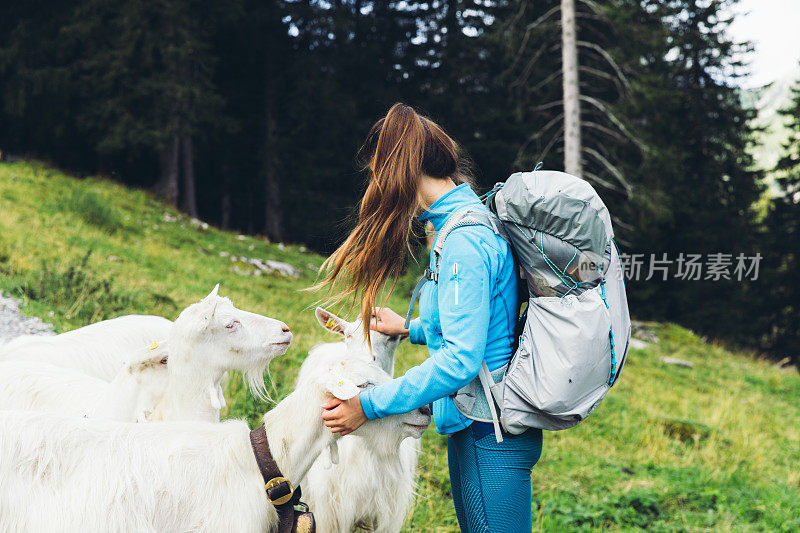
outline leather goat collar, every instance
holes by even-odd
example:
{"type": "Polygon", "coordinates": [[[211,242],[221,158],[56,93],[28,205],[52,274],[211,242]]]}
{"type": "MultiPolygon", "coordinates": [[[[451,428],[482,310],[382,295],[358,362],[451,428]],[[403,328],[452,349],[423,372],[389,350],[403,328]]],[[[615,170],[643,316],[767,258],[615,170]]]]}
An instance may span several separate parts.
{"type": "Polygon", "coordinates": [[[283,476],[271,453],[264,426],[260,427],[250,432],[250,442],[258,466],[264,480],[268,500],[275,507],[279,520],[277,533],[316,533],[315,524],[313,514],[309,511],[308,506],[300,501],[301,494],[300,487],[292,487],[291,482],[283,476]]]}

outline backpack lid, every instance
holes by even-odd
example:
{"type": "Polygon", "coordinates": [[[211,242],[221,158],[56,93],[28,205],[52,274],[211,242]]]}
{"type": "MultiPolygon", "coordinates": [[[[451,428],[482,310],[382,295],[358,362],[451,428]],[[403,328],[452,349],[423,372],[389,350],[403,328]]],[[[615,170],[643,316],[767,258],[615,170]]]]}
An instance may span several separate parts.
{"type": "Polygon", "coordinates": [[[540,171],[514,173],[494,197],[495,212],[501,220],[547,233],[571,244],[579,250],[604,257],[614,234],[609,213],[605,205],[593,188],[587,181],[562,172],[540,171]]]}

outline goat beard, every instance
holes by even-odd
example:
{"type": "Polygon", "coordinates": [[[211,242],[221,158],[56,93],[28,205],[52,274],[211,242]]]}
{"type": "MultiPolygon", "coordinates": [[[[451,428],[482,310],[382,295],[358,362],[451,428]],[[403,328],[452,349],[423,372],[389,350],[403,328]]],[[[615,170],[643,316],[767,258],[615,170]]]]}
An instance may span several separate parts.
{"type": "Polygon", "coordinates": [[[255,397],[263,401],[273,401],[267,390],[264,378],[264,374],[268,366],[268,361],[244,371],[243,375],[248,387],[255,397]]]}

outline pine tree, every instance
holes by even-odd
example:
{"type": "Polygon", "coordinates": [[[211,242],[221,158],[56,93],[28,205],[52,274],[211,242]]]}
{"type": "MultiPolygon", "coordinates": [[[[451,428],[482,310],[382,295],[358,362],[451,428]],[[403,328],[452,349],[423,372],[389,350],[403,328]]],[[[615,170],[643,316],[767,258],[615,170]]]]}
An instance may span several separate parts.
{"type": "Polygon", "coordinates": [[[223,226],[237,225],[248,231],[257,231],[277,242],[284,240],[283,190],[293,182],[286,175],[285,154],[290,143],[286,137],[292,126],[285,111],[286,103],[293,98],[292,87],[303,66],[294,66],[292,45],[287,26],[282,20],[287,14],[284,4],[277,0],[237,0],[228,2],[216,21],[213,42],[220,61],[213,82],[227,103],[223,113],[230,122],[230,127],[217,132],[205,151],[209,156],[204,159],[207,165],[205,180],[224,191],[210,210],[219,213],[219,221],[223,226]],[[224,152],[217,151],[217,146],[229,146],[224,152]]]}
{"type": "MultiPolygon", "coordinates": [[[[634,61],[623,63],[619,60],[622,43],[632,41],[627,36],[640,30],[636,25],[629,27],[615,26],[613,17],[618,11],[629,7],[626,2],[581,0],[548,1],[535,3],[517,2],[518,14],[510,20],[512,28],[508,31],[511,59],[505,74],[517,102],[519,115],[529,126],[527,141],[520,146],[516,163],[523,168],[531,168],[541,159],[549,168],[563,168],[568,172],[581,176],[612,195],[630,196],[631,184],[622,170],[624,160],[615,158],[618,144],[630,145],[642,152],[642,144],[638,134],[624,115],[620,117],[618,104],[630,97],[631,81],[638,74],[638,64],[634,61]]],[[[634,159],[641,159],[641,153],[632,155],[634,159]]],[[[637,3],[636,9],[645,9],[637,3]]]]}
{"type": "Polygon", "coordinates": [[[62,0],[34,0],[27,2],[0,2],[0,125],[0,148],[11,153],[22,153],[57,161],[75,170],[90,170],[94,161],[93,140],[76,133],[74,114],[76,103],[76,83],[69,74],[68,66],[74,59],[74,51],[64,43],[60,33],[63,23],[72,17],[75,7],[73,3],[62,0]]]}
{"type": "Polygon", "coordinates": [[[755,334],[752,321],[741,319],[750,300],[747,281],[737,281],[730,264],[731,279],[708,279],[705,270],[701,280],[676,279],[679,257],[699,253],[705,268],[716,254],[732,254],[723,258],[734,262],[738,254],[753,255],[757,252],[758,232],[753,205],[762,192],[760,173],[754,170],[749,148],[753,141],[752,111],[743,106],[735,79],[744,72],[743,64],[734,59],[744,46],[730,41],[725,31],[730,21],[722,15],[732,2],[697,2],[683,0],[659,3],[653,7],[663,19],[670,33],[670,51],[665,60],[655,59],[651,71],[663,80],[644,93],[647,99],[639,109],[652,147],[653,158],[647,170],[661,175],[653,185],[660,204],[661,216],[656,222],[644,221],[634,234],[633,249],[647,252],[645,257],[672,261],[670,275],[666,281],[657,279],[633,284],[633,306],[656,318],[675,320],[692,328],[716,336],[746,342],[755,334]]]}
{"type": "Polygon", "coordinates": [[[514,167],[516,146],[522,130],[514,114],[514,106],[502,75],[507,59],[507,45],[500,35],[516,7],[507,1],[484,2],[477,0],[449,0],[441,2],[417,2],[419,31],[415,46],[410,50],[414,57],[409,68],[410,77],[405,87],[406,99],[444,126],[448,133],[458,141],[471,161],[479,186],[489,189],[494,183],[506,179],[514,167]]]}
{"type": "Polygon", "coordinates": [[[775,199],[765,223],[764,247],[766,251],[764,276],[761,297],[765,304],[760,318],[765,342],[763,346],[780,357],[790,356],[796,365],[800,365],[800,323],[798,319],[800,304],[800,286],[795,279],[800,269],[800,83],[792,89],[792,102],[787,108],[780,111],[790,132],[790,136],[783,146],[783,153],[774,171],[777,175],[780,193],[775,199]]]}
{"type": "Polygon", "coordinates": [[[292,35],[292,55],[296,63],[290,67],[292,79],[291,92],[284,108],[294,140],[284,146],[282,157],[291,186],[283,190],[284,211],[304,214],[285,218],[285,233],[293,235],[305,235],[310,246],[329,251],[337,245],[347,228],[343,224],[363,188],[365,177],[354,164],[354,156],[370,127],[396,101],[408,100],[405,91],[414,75],[410,73],[416,48],[412,42],[417,34],[415,9],[398,2],[344,0],[336,2],[314,2],[298,1],[286,3],[286,20],[292,35]]]}
{"type": "Polygon", "coordinates": [[[155,188],[170,204],[181,206],[190,216],[197,216],[194,144],[207,125],[214,123],[221,101],[210,81],[214,58],[208,43],[204,21],[212,16],[205,3],[194,0],[131,1],[118,4],[97,0],[84,0],[60,33],[64,43],[79,51],[68,69],[79,90],[82,106],[77,111],[81,128],[96,139],[96,148],[101,157],[113,157],[118,154],[159,153],[160,175],[155,188]]]}

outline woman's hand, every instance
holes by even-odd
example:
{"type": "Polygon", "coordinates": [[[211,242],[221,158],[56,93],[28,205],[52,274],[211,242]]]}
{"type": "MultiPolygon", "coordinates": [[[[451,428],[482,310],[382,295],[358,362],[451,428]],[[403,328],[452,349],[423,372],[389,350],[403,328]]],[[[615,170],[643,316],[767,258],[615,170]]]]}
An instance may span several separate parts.
{"type": "Polygon", "coordinates": [[[405,328],[405,318],[388,308],[384,307],[379,308],[375,307],[372,310],[372,314],[370,322],[370,329],[374,330],[387,335],[403,335],[408,336],[410,330],[405,328]]]}
{"type": "Polygon", "coordinates": [[[353,432],[368,420],[362,408],[360,401],[360,393],[355,396],[344,401],[335,398],[322,405],[323,411],[322,415],[325,425],[334,433],[340,433],[341,437],[353,432]]]}

